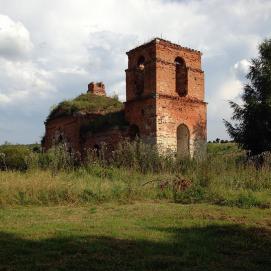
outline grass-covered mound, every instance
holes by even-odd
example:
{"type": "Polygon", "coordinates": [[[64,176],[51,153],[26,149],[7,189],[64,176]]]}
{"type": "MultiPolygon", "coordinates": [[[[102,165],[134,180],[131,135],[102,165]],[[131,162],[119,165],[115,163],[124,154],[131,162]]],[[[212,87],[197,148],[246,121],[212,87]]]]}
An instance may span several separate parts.
{"type": "Polygon", "coordinates": [[[70,116],[76,113],[89,114],[97,113],[101,113],[105,114],[120,111],[123,109],[123,103],[116,98],[95,95],[91,93],[86,93],[80,95],[74,99],[70,100],[66,100],[60,103],[55,107],[52,110],[47,118],[47,121],[58,117],[65,116],[70,116]]]}

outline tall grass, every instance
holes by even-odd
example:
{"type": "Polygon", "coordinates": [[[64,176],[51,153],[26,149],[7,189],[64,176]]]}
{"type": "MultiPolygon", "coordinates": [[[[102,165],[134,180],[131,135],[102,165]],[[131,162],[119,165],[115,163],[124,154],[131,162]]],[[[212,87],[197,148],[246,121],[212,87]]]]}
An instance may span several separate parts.
{"type": "Polygon", "coordinates": [[[66,144],[53,148],[47,153],[31,153],[25,156],[26,171],[8,170],[0,171],[0,206],[15,205],[31,205],[77,204],[96,203],[110,201],[129,202],[139,200],[165,200],[183,203],[206,202],[246,208],[256,206],[264,208],[271,208],[271,161],[270,156],[266,155],[260,167],[253,162],[247,161],[244,153],[233,144],[209,144],[207,159],[203,161],[178,159],[171,153],[158,154],[155,146],[147,145],[139,141],[129,142],[124,141],[112,152],[104,145],[99,152],[90,150],[82,163],[79,158],[79,154],[69,153],[66,144]]]}

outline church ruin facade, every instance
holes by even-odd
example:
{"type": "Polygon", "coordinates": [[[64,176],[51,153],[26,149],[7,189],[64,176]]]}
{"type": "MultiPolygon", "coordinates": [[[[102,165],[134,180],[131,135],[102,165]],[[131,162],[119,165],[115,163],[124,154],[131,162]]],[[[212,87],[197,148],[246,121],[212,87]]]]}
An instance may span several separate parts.
{"type": "MultiPolygon", "coordinates": [[[[170,150],[182,157],[201,157],[205,155],[206,149],[206,117],[207,105],[204,99],[204,73],[201,68],[201,52],[178,45],[162,39],[158,38],[128,51],[128,67],[126,71],[126,102],[112,107],[97,108],[93,111],[78,110],[70,114],[61,114],[61,107],[56,115],[45,122],[46,130],[43,146],[47,149],[61,139],[65,139],[73,149],[81,152],[86,149],[97,148],[103,143],[114,147],[117,143],[126,138],[132,139],[136,136],[140,137],[144,142],[157,145],[160,150],[170,150]],[[100,128],[94,129],[98,119],[103,124],[100,128]]],[[[90,83],[88,89],[89,99],[113,99],[106,96],[103,83],[90,83]]],[[[109,105],[113,101],[105,100],[109,105]]]]}

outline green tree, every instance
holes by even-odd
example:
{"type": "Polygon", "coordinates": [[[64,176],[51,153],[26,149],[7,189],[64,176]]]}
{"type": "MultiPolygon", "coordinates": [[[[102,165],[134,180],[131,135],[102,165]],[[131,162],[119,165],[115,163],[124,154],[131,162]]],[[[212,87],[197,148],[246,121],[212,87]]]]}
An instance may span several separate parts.
{"type": "Polygon", "coordinates": [[[233,114],[231,118],[233,123],[224,120],[228,132],[233,139],[244,149],[253,155],[261,153],[265,151],[271,151],[271,39],[265,39],[259,46],[259,56],[251,60],[251,65],[248,73],[246,77],[249,82],[244,87],[244,91],[242,95],[243,104],[239,105],[231,100],[230,105],[233,110],[233,114]]]}

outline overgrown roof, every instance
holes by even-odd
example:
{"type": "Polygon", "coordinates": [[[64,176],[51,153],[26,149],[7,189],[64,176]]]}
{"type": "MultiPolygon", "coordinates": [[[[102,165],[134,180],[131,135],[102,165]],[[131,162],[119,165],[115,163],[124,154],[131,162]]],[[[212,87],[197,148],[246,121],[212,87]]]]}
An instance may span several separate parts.
{"type": "Polygon", "coordinates": [[[81,126],[80,131],[81,135],[87,134],[89,132],[93,133],[105,131],[114,127],[118,127],[119,129],[123,129],[124,127],[128,127],[129,123],[126,121],[124,111],[122,110],[123,111],[119,111],[102,115],[97,116],[96,118],[81,126]]]}
{"type": "Polygon", "coordinates": [[[75,113],[90,114],[104,114],[111,113],[123,110],[123,103],[116,98],[95,95],[91,93],[85,93],[87,94],[82,94],[75,98],[75,99],[63,101],[53,108],[47,118],[47,121],[58,117],[75,115],[75,113]]]}

